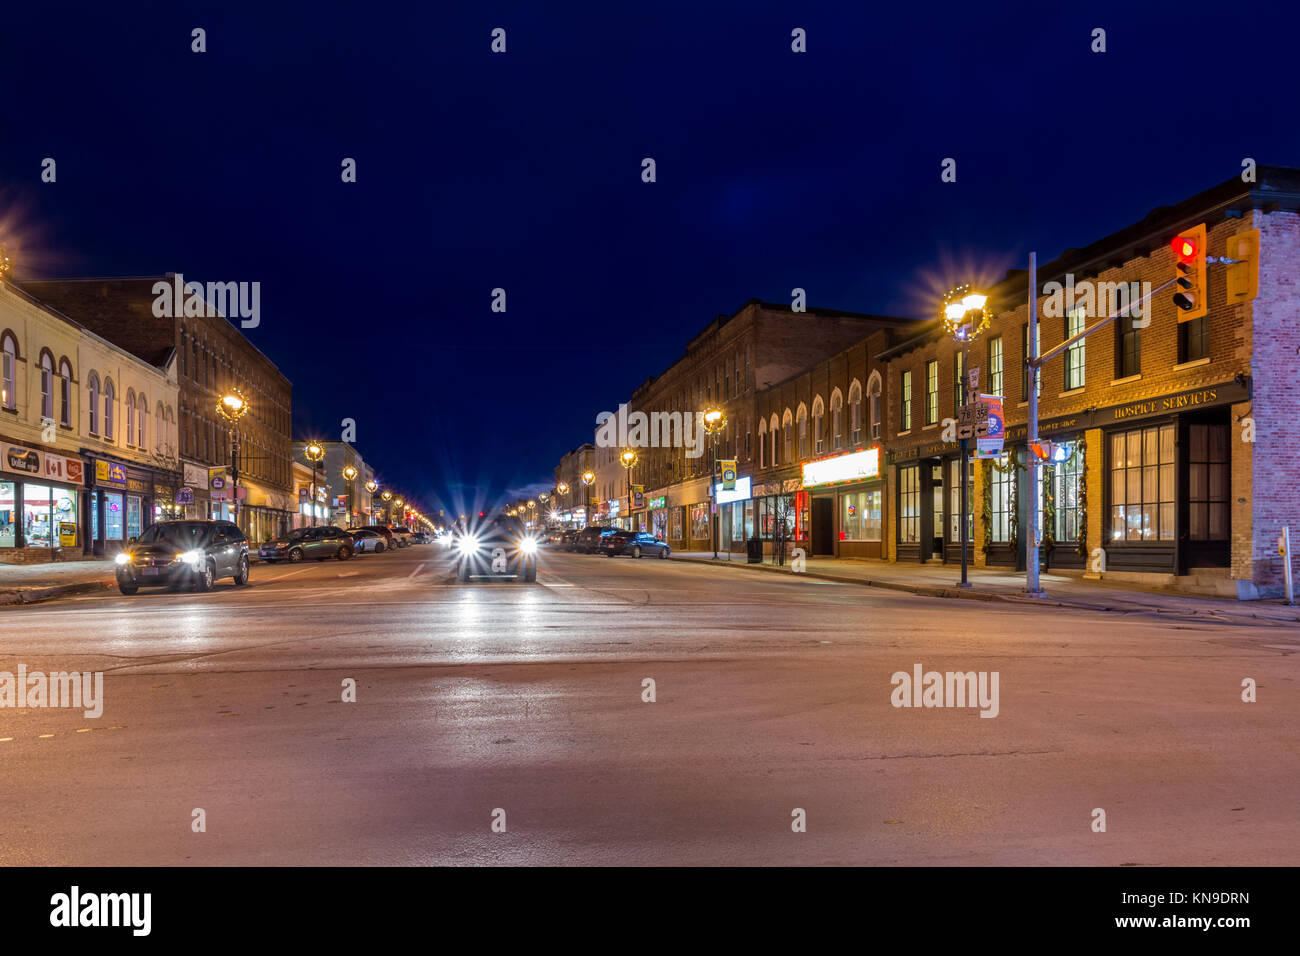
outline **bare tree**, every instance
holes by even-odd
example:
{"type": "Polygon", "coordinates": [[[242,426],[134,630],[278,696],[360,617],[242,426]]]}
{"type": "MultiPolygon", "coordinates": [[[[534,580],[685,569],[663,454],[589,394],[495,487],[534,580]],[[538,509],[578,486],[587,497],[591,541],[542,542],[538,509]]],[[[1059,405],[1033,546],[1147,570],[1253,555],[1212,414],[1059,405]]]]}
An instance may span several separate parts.
{"type": "Polygon", "coordinates": [[[778,492],[773,498],[775,527],[773,529],[773,553],[776,564],[784,566],[788,544],[792,539],[795,511],[796,495],[802,488],[802,482],[796,478],[782,481],[778,492]]]}

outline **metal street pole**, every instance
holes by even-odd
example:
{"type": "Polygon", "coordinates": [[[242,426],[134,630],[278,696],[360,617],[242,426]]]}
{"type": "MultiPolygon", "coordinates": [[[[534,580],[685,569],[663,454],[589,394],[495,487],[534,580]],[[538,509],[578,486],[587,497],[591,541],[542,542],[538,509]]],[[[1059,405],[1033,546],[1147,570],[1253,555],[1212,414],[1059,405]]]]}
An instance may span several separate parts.
{"type": "MultiPolygon", "coordinates": [[[[960,479],[959,484],[960,506],[961,578],[959,586],[963,588],[969,588],[968,571],[968,471],[967,463],[969,438],[962,437],[959,444],[960,468],[960,479]]],[[[967,339],[964,337],[962,355],[962,375],[959,384],[960,393],[970,397],[972,390],[968,389],[966,379],[968,375],[967,339]]]]}
{"type": "Polygon", "coordinates": [[[232,446],[231,455],[232,487],[234,523],[238,526],[238,515],[239,511],[238,500],[238,468],[239,436],[238,427],[233,427],[232,432],[232,446]]]}
{"type": "Polygon", "coordinates": [[[1039,565],[1040,515],[1038,504],[1039,462],[1031,447],[1039,443],[1038,390],[1040,363],[1038,352],[1038,332],[1036,266],[1036,252],[1030,252],[1028,270],[1028,330],[1027,334],[1028,390],[1028,436],[1026,448],[1028,489],[1027,493],[1029,520],[1026,547],[1026,594],[1035,597],[1045,596],[1040,584],[1039,565]]]}
{"type": "Polygon", "coordinates": [[[710,492],[713,557],[716,562],[718,558],[718,522],[720,517],[717,502],[717,460],[716,456],[717,448],[717,431],[712,435],[711,450],[711,463],[709,488],[710,492]]]}

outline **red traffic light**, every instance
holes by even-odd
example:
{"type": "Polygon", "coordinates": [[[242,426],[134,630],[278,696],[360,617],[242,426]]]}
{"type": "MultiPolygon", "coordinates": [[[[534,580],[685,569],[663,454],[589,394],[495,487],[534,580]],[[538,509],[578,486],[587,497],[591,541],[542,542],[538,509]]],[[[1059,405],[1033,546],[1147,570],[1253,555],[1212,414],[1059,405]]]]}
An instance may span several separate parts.
{"type": "Polygon", "coordinates": [[[1197,243],[1192,239],[1185,236],[1176,236],[1171,242],[1171,246],[1177,258],[1181,261],[1189,261],[1195,258],[1197,254],[1197,243]]]}

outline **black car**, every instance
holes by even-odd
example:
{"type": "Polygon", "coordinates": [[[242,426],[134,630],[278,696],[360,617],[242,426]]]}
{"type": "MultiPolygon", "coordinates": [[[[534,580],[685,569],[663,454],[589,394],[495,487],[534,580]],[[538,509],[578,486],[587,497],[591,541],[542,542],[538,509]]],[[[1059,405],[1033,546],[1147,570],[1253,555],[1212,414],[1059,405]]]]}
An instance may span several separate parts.
{"type": "Polygon", "coordinates": [[[512,579],[530,582],[536,581],[538,540],[528,533],[518,519],[502,515],[497,517],[483,518],[458,531],[453,545],[456,558],[458,580],[465,583],[473,579],[512,579]]]}
{"type": "Polygon", "coordinates": [[[230,576],[238,586],[246,585],[249,577],[248,539],[234,523],[217,520],[178,520],[154,523],[117,555],[116,577],[121,594],[133,595],[142,587],[160,586],[173,587],[192,585],[202,591],[210,590],[216,580],[230,576]]]}
{"type": "Polygon", "coordinates": [[[565,530],[562,535],[560,542],[557,546],[559,550],[571,552],[575,550],[576,540],[580,532],[576,530],[565,530]]]}
{"type": "Polygon", "coordinates": [[[579,553],[598,553],[601,540],[604,535],[610,534],[620,529],[604,527],[589,526],[578,533],[575,539],[573,550],[579,553]]]}
{"type": "Polygon", "coordinates": [[[666,560],[670,554],[670,548],[667,543],[646,532],[638,532],[619,530],[601,538],[599,549],[600,553],[610,557],[624,555],[640,558],[647,554],[666,560]]]}
{"type": "Polygon", "coordinates": [[[260,560],[270,564],[283,559],[295,564],[309,557],[320,561],[331,558],[346,560],[353,555],[355,548],[352,536],[346,531],[336,526],[319,526],[296,529],[285,537],[265,542],[258,551],[260,560]]]}

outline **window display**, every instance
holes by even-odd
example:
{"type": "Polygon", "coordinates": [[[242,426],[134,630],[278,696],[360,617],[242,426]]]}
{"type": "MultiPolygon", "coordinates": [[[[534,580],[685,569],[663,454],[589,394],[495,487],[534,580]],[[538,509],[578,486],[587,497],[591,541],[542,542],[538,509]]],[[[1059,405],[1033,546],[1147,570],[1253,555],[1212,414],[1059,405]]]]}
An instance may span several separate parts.
{"type": "Polygon", "coordinates": [[[880,541],[882,524],[882,490],[870,490],[842,495],[841,502],[840,541],[880,541]]]}
{"type": "Polygon", "coordinates": [[[12,482],[0,481],[0,547],[7,547],[11,548],[16,546],[16,485],[12,482]]]}

